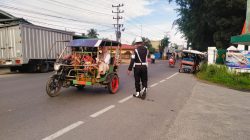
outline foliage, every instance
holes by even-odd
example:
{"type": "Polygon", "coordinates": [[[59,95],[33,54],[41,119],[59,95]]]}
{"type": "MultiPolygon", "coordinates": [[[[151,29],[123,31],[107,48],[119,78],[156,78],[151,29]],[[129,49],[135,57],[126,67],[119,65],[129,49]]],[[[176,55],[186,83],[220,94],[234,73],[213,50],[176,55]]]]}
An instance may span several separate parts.
{"type": "Polygon", "coordinates": [[[154,49],[151,43],[150,39],[146,38],[147,37],[142,37],[142,39],[145,44],[145,46],[147,46],[150,53],[150,54],[155,53],[155,47],[154,49]]]}
{"type": "Polygon", "coordinates": [[[92,28],[93,29],[89,29],[87,32],[88,39],[89,38],[98,38],[99,33],[98,35],[97,30],[92,28]]]}
{"type": "Polygon", "coordinates": [[[169,37],[165,36],[161,41],[161,43],[159,47],[159,51],[162,53],[164,51],[165,47],[166,47],[170,44],[169,37]]]}
{"type": "Polygon", "coordinates": [[[211,65],[203,64],[199,73],[197,73],[197,77],[201,79],[207,80],[212,82],[227,86],[228,87],[241,90],[249,90],[250,92],[250,73],[242,73],[230,72],[226,66],[222,65],[211,65]]]}
{"type": "Polygon", "coordinates": [[[208,46],[216,46],[219,48],[225,48],[229,46],[230,42],[230,37],[235,35],[239,35],[243,26],[246,14],[246,0],[170,0],[168,2],[175,1],[179,8],[175,10],[179,13],[179,17],[174,23],[184,35],[188,41],[188,43],[192,43],[192,47],[196,49],[202,50],[206,50],[208,46]]]}
{"type": "MultiPolygon", "coordinates": [[[[143,37],[142,38],[143,43],[144,41],[145,46],[147,46],[150,54],[156,53],[155,52],[155,47],[154,49],[149,38],[143,37]]],[[[133,46],[135,43],[135,39],[132,43],[133,46]]]]}

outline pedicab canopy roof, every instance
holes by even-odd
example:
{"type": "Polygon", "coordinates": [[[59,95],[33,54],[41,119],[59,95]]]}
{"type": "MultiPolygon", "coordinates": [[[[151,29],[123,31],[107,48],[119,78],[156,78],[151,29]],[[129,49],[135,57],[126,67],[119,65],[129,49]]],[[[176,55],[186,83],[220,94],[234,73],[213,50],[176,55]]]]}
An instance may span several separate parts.
{"type": "Polygon", "coordinates": [[[205,54],[201,52],[196,50],[183,50],[184,53],[189,53],[196,54],[203,55],[205,54]]]}
{"type": "Polygon", "coordinates": [[[68,46],[71,47],[94,47],[109,46],[118,46],[120,43],[119,42],[106,39],[78,39],[70,41],[68,46]]]}

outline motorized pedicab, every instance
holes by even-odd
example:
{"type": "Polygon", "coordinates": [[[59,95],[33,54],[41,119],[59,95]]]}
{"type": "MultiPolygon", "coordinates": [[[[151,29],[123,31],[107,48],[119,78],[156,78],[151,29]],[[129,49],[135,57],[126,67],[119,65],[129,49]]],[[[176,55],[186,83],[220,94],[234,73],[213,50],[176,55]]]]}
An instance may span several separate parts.
{"type": "Polygon", "coordinates": [[[49,96],[54,97],[59,95],[62,87],[64,88],[75,87],[78,89],[82,89],[86,86],[92,86],[97,85],[102,86],[107,88],[111,94],[115,94],[118,90],[119,86],[119,77],[117,72],[120,61],[120,43],[116,41],[109,40],[103,39],[102,40],[98,39],[77,39],[69,42],[69,45],[62,51],[54,65],[55,74],[52,75],[48,80],[46,86],[46,91],[49,96]],[[108,52],[110,55],[110,62],[108,65],[108,70],[97,78],[98,72],[99,64],[98,60],[100,59],[100,48],[108,46],[108,52]]]}
{"type": "Polygon", "coordinates": [[[201,59],[200,56],[205,54],[201,52],[196,50],[183,50],[182,55],[182,61],[181,59],[179,71],[181,74],[182,72],[191,73],[191,72],[194,73],[199,69],[199,64],[201,59]]]}

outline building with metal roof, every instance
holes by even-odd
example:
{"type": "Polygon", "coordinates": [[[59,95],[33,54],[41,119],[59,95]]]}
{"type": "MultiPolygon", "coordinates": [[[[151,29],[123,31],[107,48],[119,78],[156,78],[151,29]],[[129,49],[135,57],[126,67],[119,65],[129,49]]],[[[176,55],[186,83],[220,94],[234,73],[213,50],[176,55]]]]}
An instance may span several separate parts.
{"type": "Polygon", "coordinates": [[[19,24],[21,23],[32,24],[26,20],[22,18],[18,18],[2,10],[0,10],[0,25],[13,24],[19,24]]]}

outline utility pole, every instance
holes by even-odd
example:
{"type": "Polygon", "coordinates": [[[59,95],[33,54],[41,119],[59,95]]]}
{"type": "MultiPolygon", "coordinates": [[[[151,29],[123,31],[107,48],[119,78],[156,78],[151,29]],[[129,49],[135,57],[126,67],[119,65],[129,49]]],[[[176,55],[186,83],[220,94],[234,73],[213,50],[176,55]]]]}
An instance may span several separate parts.
{"type": "Polygon", "coordinates": [[[123,20],[123,17],[119,15],[122,13],[124,13],[124,10],[121,11],[120,8],[124,6],[124,4],[120,4],[118,5],[112,5],[113,8],[116,8],[116,11],[113,11],[112,9],[112,13],[116,13],[116,17],[113,17],[114,20],[116,20],[116,24],[113,24],[116,29],[116,41],[121,42],[121,27],[123,27],[123,24],[119,24],[121,23],[119,22],[122,18],[123,20]]]}

